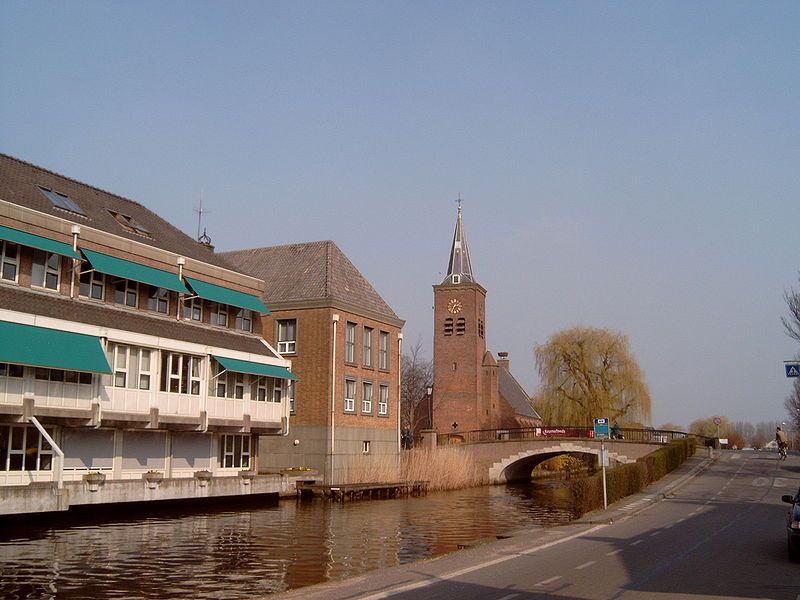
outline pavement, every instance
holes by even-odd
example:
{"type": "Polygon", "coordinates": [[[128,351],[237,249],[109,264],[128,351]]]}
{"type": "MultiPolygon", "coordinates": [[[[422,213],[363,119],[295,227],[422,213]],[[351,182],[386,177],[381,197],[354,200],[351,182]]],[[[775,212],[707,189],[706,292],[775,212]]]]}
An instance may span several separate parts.
{"type": "Polygon", "coordinates": [[[345,599],[376,600],[427,586],[433,581],[452,579],[473,571],[506,561],[522,554],[531,554],[585,535],[608,524],[634,516],[661,500],[668,497],[706,469],[718,458],[719,452],[700,447],[697,453],[675,470],[638,493],[625,497],[607,508],[593,511],[568,524],[546,528],[525,528],[499,536],[497,540],[477,540],[466,549],[420,561],[377,570],[349,579],[327,582],[271,595],[270,598],[316,600],[345,599]]]}

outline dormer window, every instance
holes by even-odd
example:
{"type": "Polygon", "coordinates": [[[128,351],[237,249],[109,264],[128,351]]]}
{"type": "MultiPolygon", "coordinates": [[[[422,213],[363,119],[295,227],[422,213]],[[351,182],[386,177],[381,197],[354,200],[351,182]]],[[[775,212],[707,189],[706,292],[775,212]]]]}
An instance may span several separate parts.
{"type": "Polygon", "coordinates": [[[150,231],[141,225],[132,217],[107,208],[108,211],[122,227],[122,228],[131,233],[151,237],[150,231]]]}
{"type": "Polygon", "coordinates": [[[83,210],[70,198],[65,194],[51,190],[42,186],[39,186],[40,191],[50,200],[54,207],[74,213],[82,216],[86,216],[83,210]]]}

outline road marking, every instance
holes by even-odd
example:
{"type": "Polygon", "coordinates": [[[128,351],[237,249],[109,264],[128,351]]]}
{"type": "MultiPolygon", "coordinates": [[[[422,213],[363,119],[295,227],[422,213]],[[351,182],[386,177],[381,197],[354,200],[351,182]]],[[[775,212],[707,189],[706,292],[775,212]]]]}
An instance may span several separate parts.
{"type": "Polygon", "coordinates": [[[663,532],[659,531],[655,531],[650,534],[651,538],[652,537],[659,535],[663,532]]]}
{"type": "Polygon", "coordinates": [[[680,523],[686,520],[685,518],[681,518],[676,521],[676,523],[680,523]]]}
{"type": "Polygon", "coordinates": [[[513,594],[510,594],[502,597],[496,600],[509,600],[518,596],[520,594],[515,594],[517,593],[513,594]]]}
{"type": "Polygon", "coordinates": [[[576,567],[575,566],[575,570],[581,570],[590,566],[597,563],[595,562],[597,561],[589,561],[585,563],[576,567]]]}
{"type": "Polygon", "coordinates": [[[664,526],[663,529],[668,529],[674,526],[674,523],[671,523],[664,526]]]}
{"type": "Polygon", "coordinates": [[[634,546],[640,544],[644,540],[638,540],[633,542],[629,545],[634,546]]]}
{"type": "Polygon", "coordinates": [[[696,513],[700,511],[704,509],[702,508],[704,507],[700,506],[693,511],[691,512],[696,513]]]}
{"type": "Polygon", "coordinates": [[[620,549],[616,549],[618,550],[609,551],[611,552],[606,553],[606,556],[611,556],[622,552],[624,550],[620,549]]]}
{"type": "Polygon", "coordinates": [[[558,575],[557,575],[542,581],[534,585],[539,586],[543,586],[562,578],[562,576],[558,575]]]}
{"type": "Polygon", "coordinates": [[[488,561],[435,577],[431,576],[430,579],[409,584],[385,591],[376,593],[372,595],[361,597],[360,600],[380,600],[401,593],[418,589],[429,586],[444,580],[453,579],[462,575],[517,558],[520,554],[525,555],[529,555],[541,550],[591,534],[608,526],[605,524],[601,524],[584,531],[531,548],[520,553],[503,556],[488,561]]]}

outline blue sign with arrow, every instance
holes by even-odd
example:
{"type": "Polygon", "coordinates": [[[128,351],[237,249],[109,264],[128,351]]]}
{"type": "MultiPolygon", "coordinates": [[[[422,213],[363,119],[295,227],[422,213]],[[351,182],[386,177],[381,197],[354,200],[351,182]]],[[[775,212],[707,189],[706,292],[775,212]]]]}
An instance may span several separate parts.
{"type": "Polygon", "coordinates": [[[787,378],[791,378],[800,377],[800,363],[794,362],[784,364],[786,376],[787,378]]]}

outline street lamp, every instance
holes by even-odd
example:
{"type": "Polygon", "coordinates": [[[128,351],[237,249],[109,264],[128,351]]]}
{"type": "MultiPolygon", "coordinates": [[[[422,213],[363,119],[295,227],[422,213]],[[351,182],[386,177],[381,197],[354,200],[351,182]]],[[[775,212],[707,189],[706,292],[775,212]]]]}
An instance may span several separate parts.
{"type": "Polygon", "coordinates": [[[428,417],[429,415],[428,429],[433,429],[432,410],[432,386],[428,386],[427,389],[428,417]]]}

